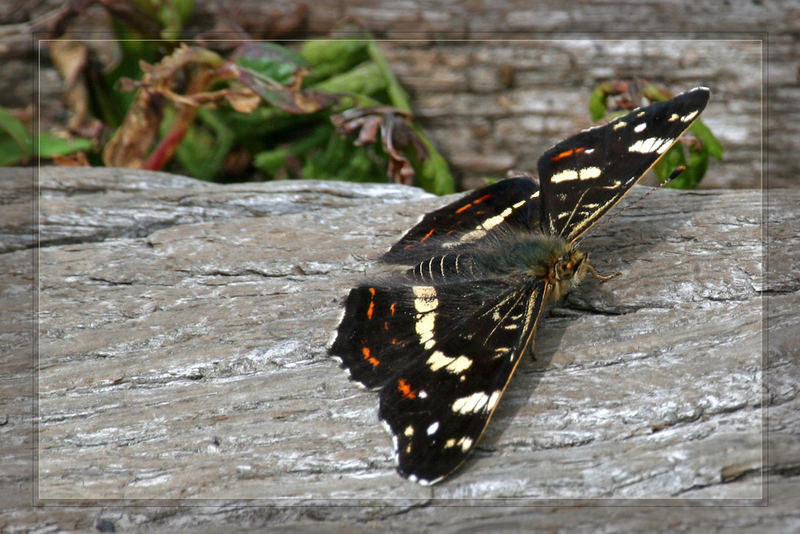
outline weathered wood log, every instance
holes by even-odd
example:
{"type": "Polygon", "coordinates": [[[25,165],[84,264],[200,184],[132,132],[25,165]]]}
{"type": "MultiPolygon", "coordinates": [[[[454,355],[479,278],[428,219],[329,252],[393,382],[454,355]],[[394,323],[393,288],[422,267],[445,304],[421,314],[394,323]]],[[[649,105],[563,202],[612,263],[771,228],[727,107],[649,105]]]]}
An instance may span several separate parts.
{"type": "MultiPolygon", "coordinates": [[[[249,512],[237,499],[265,499],[273,513],[300,525],[322,519],[336,525],[390,517],[404,509],[420,527],[439,523],[522,526],[541,522],[542,509],[450,508],[431,514],[426,506],[463,498],[474,504],[545,504],[549,525],[608,524],[593,511],[559,508],[573,499],[679,499],[678,503],[760,503],[769,479],[772,501],[787,505],[782,513],[748,506],[749,526],[786,525],[794,513],[787,504],[798,497],[797,291],[800,286],[796,256],[799,194],[783,191],[772,217],[781,222],[770,231],[772,277],[763,276],[761,193],[752,191],[654,192],[639,187],[580,244],[601,272],[622,271],[624,275],[604,283],[588,280],[541,319],[533,357],[521,364],[478,450],[456,476],[433,488],[414,485],[395,474],[390,439],[376,419],[378,394],[356,387],[326,354],[325,345],[336,324],[347,289],[378,268],[373,260],[422,214],[451,200],[401,186],[308,182],[213,185],[164,174],[115,169],[41,169],[38,319],[38,499],[64,504],[68,499],[233,499],[222,509],[175,511],[166,518],[153,509],[135,515],[119,508],[108,517],[121,524],[136,525],[151,521],[168,529],[191,515],[198,524],[245,517],[249,512]],[[361,504],[352,508],[300,508],[319,503],[361,504]],[[771,351],[763,376],[765,334],[771,351]],[[771,433],[764,443],[767,413],[771,433]]],[[[16,262],[28,252],[19,226],[0,216],[0,231],[13,236],[0,257],[12,276],[3,296],[18,296],[27,281],[16,262]]],[[[734,507],[717,512],[694,508],[660,521],[664,525],[739,525],[734,507]]],[[[631,512],[618,524],[635,529],[647,524],[647,516],[631,512]]],[[[73,520],[80,524],[101,517],[77,510],[73,520]]],[[[252,514],[256,524],[269,522],[269,511],[252,514]]],[[[21,525],[38,517],[16,510],[21,525]]]]}

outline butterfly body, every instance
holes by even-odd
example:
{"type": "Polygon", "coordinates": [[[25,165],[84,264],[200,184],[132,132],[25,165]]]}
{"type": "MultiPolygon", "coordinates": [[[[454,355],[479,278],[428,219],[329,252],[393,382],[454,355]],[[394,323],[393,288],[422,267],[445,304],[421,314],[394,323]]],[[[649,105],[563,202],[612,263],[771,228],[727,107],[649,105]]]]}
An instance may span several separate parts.
{"type": "Polygon", "coordinates": [[[384,262],[407,266],[404,270],[352,288],[345,303],[345,313],[328,352],[340,360],[354,381],[381,390],[379,416],[392,435],[399,474],[422,484],[434,484],[455,471],[475,448],[524,353],[531,347],[536,326],[546,302],[560,299],[588,274],[605,281],[589,263],[589,255],[576,247],[577,239],[628,192],[637,180],[671,147],[705,107],[710,91],[699,87],[669,100],[638,109],[603,126],[590,128],[552,147],[539,160],[539,180],[518,176],[472,192],[425,216],[380,258],[384,262]]]}
{"type": "Polygon", "coordinates": [[[524,283],[543,282],[549,286],[552,300],[558,300],[584,278],[589,267],[588,255],[558,236],[551,236],[540,233],[515,232],[497,236],[473,249],[463,249],[458,252],[448,253],[424,260],[405,272],[407,278],[416,282],[445,283],[456,281],[473,281],[478,284],[485,280],[503,280],[509,283],[524,283]]]}

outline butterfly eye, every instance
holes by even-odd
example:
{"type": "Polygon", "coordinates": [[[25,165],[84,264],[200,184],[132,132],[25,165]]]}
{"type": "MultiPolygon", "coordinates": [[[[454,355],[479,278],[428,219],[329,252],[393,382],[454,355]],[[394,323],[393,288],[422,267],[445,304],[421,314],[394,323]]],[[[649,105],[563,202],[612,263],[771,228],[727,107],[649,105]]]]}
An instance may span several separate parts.
{"type": "Polygon", "coordinates": [[[572,262],[568,262],[566,265],[566,267],[568,270],[572,270],[573,268],[573,264],[572,262]]]}

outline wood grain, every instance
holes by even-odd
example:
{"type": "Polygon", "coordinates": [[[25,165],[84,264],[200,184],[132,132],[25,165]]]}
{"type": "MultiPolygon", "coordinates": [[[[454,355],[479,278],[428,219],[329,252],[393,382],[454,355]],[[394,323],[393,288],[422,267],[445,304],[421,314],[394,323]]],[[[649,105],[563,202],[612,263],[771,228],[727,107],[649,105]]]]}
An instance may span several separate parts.
{"type": "MultiPolygon", "coordinates": [[[[539,326],[533,358],[522,363],[477,452],[455,477],[430,489],[411,484],[394,473],[390,437],[377,422],[377,394],[357,388],[326,354],[324,346],[336,325],[347,289],[378,266],[372,261],[423,213],[450,201],[400,186],[307,182],[213,185],[157,173],[107,169],[41,169],[41,247],[38,252],[38,502],[60,507],[31,513],[17,501],[10,521],[18,525],[71,521],[81,526],[105,516],[117,525],[163,528],[250,518],[252,524],[267,524],[277,516],[299,528],[324,521],[330,528],[365,521],[390,522],[397,513],[424,529],[438,524],[522,527],[546,520],[557,528],[613,523],[622,530],[645,528],[647,517],[634,506],[652,503],[690,507],[689,515],[665,519],[664,526],[740,525],[734,504],[761,504],[768,494],[780,510],[745,506],[751,527],[796,525],[790,502],[799,495],[797,297],[798,194],[786,191],[763,213],[761,193],[753,191],[652,192],[640,186],[580,244],[601,272],[622,271],[624,275],[602,284],[591,279],[550,310],[539,326]],[[106,499],[134,499],[142,505],[164,498],[174,510],[166,515],[150,508],[125,509],[125,502],[106,499]],[[59,508],[75,502],[102,504],[105,510],[59,508]],[[625,504],[631,512],[617,516],[607,504],[625,504]],[[765,257],[769,259],[770,277],[763,276],[765,257]],[[762,249],[766,228],[770,254],[762,249]],[[777,224],[762,225],[764,213],[777,224]],[[472,508],[436,506],[466,503],[472,508]]],[[[22,264],[32,251],[19,238],[0,258],[9,277],[2,289],[5,312],[23,308],[30,278],[22,264]]],[[[14,348],[2,358],[7,377],[25,375],[14,348]]],[[[31,423],[9,406],[4,435],[31,423]]],[[[2,484],[22,484],[22,460],[2,484]]],[[[18,350],[25,344],[7,328],[5,335],[18,350]]],[[[0,228],[21,228],[2,216],[0,228]]]]}

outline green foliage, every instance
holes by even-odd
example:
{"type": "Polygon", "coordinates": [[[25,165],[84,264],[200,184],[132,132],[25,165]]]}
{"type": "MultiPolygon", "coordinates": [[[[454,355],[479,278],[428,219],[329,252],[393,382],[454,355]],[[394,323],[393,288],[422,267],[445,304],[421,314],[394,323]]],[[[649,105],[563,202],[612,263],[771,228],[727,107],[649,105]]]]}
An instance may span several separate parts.
{"type": "Polygon", "coordinates": [[[241,52],[234,57],[235,62],[241,66],[255,72],[258,76],[284,86],[290,85],[294,78],[295,74],[299,69],[309,67],[308,62],[300,55],[284,47],[274,43],[263,42],[240,48],[241,52]]]}
{"type": "Polygon", "coordinates": [[[90,140],[77,138],[70,140],[61,138],[49,133],[44,133],[38,136],[37,143],[29,136],[23,124],[9,113],[5,108],[0,107],[0,166],[18,165],[27,163],[32,157],[38,154],[45,158],[68,155],[76,152],[88,150],[93,146],[90,140]]]}
{"type": "MultiPolygon", "coordinates": [[[[81,138],[69,143],[51,136],[42,136],[42,155],[48,157],[83,150],[108,165],[158,169],[165,168],[207,180],[233,180],[232,169],[252,179],[254,168],[262,179],[300,178],[412,182],[440,195],[456,190],[447,164],[411,117],[408,96],[398,83],[379,47],[366,35],[356,38],[310,40],[292,48],[269,42],[246,42],[227,55],[198,46],[181,44],[184,27],[194,8],[194,0],[122,0],[101,4],[107,11],[118,49],[114,64],[101,69],[97,61],[83,61],[92,52],[81,43],[85,50],[52,47],[53,62],[62,73],[82,74],[70,97],[86,98],[83,108],[90,111],[83,123],[98,122],[114,133],[103,146],[81,138]],[[352,109],[364,110],[354,119],[340,120],[341,113],[352,109]]],[[[0,165],[30,160],[31,152],[23,128],[0,113],[0,165]]],[[[79,8],[68,7],[58,25],[65,30],[69,21],[82,14],[79,8]]]]}

